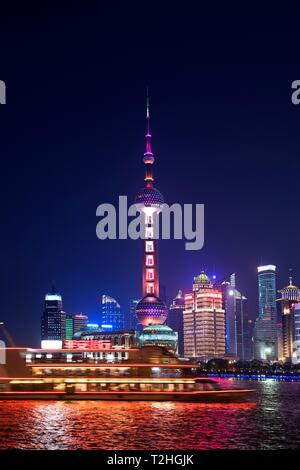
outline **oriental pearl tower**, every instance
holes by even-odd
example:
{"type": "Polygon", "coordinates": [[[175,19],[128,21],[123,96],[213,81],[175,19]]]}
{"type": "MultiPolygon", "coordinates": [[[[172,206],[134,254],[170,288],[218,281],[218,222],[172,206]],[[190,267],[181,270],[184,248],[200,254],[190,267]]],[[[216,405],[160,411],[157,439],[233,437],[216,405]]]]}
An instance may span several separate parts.
{"type": "Polygon", "coordinates": [[[160,191],[153,186],[153,166],[155,159],[151,147],[150,115],[149,108],[149,98],[147,92],[146,123],[146,151],[143,157],[143,162],[145,166],[145,185],[137,194],[135,200],[136,206],[139,211],[144,214],[145,220],[145,228],[143,258],[142,283],[142,290],[143,296],[136,307],[136,314],[140,323],[142,324],[143,328],[153,325],[160,325],[165,323],[167,316],[167,308],[163,301],[159,298],[159,281],[158,258],[158,244],[156,239],[154,239],[155,227],[155,219],[154,215],[160,213],[164,203],[164,199],[160,191]]]}

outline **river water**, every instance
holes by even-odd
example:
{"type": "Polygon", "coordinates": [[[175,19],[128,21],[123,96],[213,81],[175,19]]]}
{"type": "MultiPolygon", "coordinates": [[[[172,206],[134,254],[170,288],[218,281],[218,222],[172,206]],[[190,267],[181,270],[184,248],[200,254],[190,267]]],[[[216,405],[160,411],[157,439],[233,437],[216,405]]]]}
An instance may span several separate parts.
{"type": "Polygon", "coordinates": [[[180,449],[281,449],[300,448],[300,382],[283,382],[274,380],[243,382],[223,380],[222,384],[230,387],[236,385],[256,389],[256,397],[245,403],[228,404],[175,403],[169,402],[124,402],[76,401],[72,402],[54,401],[2,401],[0,408],[0,449],[103,449],[112,450],[147,449],[151,450],[180,449]]]}

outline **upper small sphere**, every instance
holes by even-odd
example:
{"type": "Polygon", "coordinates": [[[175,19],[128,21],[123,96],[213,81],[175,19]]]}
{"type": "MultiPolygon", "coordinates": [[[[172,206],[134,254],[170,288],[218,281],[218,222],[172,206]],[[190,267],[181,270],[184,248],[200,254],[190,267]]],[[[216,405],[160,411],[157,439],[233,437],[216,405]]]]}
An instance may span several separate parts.
{"type": "Polygon", "coordinates": [[[141,189],[140,189],[136,196],[135,201],[136,204],[143,204],[146,206],[158,206],[163,204],[164,200],[163,196],[160,191],[155,188],[149,188],[145,187],[141,189]]]}

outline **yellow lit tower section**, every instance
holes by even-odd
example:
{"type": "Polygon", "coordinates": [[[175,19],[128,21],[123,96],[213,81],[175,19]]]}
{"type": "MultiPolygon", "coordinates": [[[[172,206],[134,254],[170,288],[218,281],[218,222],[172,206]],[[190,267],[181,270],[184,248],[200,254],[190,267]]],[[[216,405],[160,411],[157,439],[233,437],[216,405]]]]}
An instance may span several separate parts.
{"type": "Polygon", "coordinates": [[[143,297],[136,307],[136,314],[140,322],[144,328],[153,324],[163,324],[167,317],[167,309],[165,305],[159,297],[159,281],[158,258],[158,246],[157,241],[154,237],[155,233],[155,215],[161,212],[164,199],[161,193],[153,185],[153,166],[155,159],[151,147],[150,117],[149,108],[149,100],[147,95],[147,104],[146,121],[147,125],[146,138],[146,151],[144,154],[143,160],[145,167],[145,185],[138,193],[135,200],[138,210],[144,214],[145,220],[144,249],[143,260],[142,283],[142,291],[143,297]]]}

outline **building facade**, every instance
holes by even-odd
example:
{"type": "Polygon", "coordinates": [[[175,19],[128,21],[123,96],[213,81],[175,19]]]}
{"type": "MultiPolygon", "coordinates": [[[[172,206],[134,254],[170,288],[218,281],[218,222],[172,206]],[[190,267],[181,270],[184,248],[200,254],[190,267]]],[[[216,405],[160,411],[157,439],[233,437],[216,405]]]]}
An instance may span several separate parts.
{"type": "Polygon", "coordinates": [[[289,285],[278,291],[281,295],[281,298],[277,300],[279,309],[279,313],[281,317],[281,330],[282,338],[281,336],[282,350],[282,360],[287,361],[292,361],[294,354],[295,330],[295,307],[300,300],[300,289],[292,283],[292,278],[290,275],[289,285]]]}
{"type": "Polygon", "coordinates": [[[226,342],[226,353],[234,357],[237,357],[237,324],[236,297],[235,280],[235,276],[233,273],[230,277],[230,281],[226,281],[222,282],[221,286],[223,295],[223,306],[225,313],[225,320],[226,342]]]}
{"type": "Polygon", "coordinates": [[[223,296],[222,291],[219,287],[215,286],[208,276],[202,271],[194,280],[193,291],[185,295],[185,306],[183,314],[184,344],[184,357],[194,357],[206,361],[212,358],[221,357],[225,356],[225,312],[223,306],[223,296]]]}
{"type": "Polygon", "coordinates": [[[181,290],[179,290],[177,295],[173,300],[170,306],[167,321],[167,325],[173,329],[174,331],[178,333],[178,352],[179,356],[184,356],[183,328],[183,313],[185,304],[184,302],[184,298],[183,294],[181,290]]]}
{"type": "Polygon", "coordinates": [[[67,314],[66,317],[66,340],[72,340],[73,338],[74,333],[73,322],[73,315],[67,314]]]}
{"type": "Polygon", "coordinates": [[[130,302],[129,307],[129,312],[128,329],[131,330],[136,330],[140,331],[142,329],[142,325],[139,322],[136,313],[136,307],[139,302],[140,301],[136,299],[132,299],[130,302]]]}
{"type": "Polygon", "coordinates": [[[254,326],[254,355],[256,359],[261,360],[273,361],[277,359],[278,355],[277,344],[277,326],[276,303],[276,266],[272,265],[265,265],[257,267],[258,276],[259,313],[254,326]]]}
{"type": "Polygon", "coordinates": [[[124,331],[124,315],[121,310],[120,304],[116,300],[110,296],[106,295],[102,295],[101,312],[101,319],[100,326],[105,329],[113,331],[124,331]]]}
{"type": "Polygon", "coordinates": [[[295,365],[300,363],[300,304],[298,301],[295,305],[294,310],[294,346],[293,357],[292,361],[295,365]]]}
{"type": "Polygon", "coordinates": [[[44,307],[44,311],[41,320],[41,347],[44,348],[57,346],[57,348],[62,347],[62,343],[66,338],[66,313],[63,311],[62,298],[60,294],[56,292],[54,288],[50,292],[45,295],[44,307]]]}
{"type": "Polygon", "coordinates": [[[249,320],[247,306],[247,298],[236,289],[236,279],[234,273],[230,275],[230,281],[226,281],[222,282],[221,286],[223,293],[223,307],[225,311],[226,337],[226,353],[230,356],[235,357],[241,361],[245,361],[253,359],[253,343],[252,339],[253,335],[253,327],[252,320],[249,320]]]}
{"type": "Polygon", "coordinates": [[[240,361],[249,361],[253,360],[254,355],[253,330],[253,320],[249,318],[249,314],[247,302],[247,298],[243,295],[236,289],[235,295],[236,303],[236,322],[237,334],[237,355],[240,361]]]}

